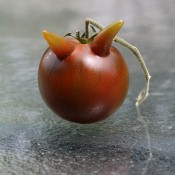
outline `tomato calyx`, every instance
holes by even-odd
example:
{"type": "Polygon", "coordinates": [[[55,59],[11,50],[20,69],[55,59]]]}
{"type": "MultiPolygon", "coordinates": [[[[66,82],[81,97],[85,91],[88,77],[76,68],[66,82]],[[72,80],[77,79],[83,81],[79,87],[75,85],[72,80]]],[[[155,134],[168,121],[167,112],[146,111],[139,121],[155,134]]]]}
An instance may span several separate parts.
{"type": "Polygon", "coordinates": [[[80,31],[76,31],[76,34],[71,33],[67,33],[64,37],[69,37],[69,36],[74,38],[80,42],[82,44],[87,44],[92,43],[92,42],[97,35],[98,34],[93,26],[90,26],[93,28],[93,32],[94,34],[90,37],[86,37],[85,32],[81,35],[80,36],[80,31]]]}

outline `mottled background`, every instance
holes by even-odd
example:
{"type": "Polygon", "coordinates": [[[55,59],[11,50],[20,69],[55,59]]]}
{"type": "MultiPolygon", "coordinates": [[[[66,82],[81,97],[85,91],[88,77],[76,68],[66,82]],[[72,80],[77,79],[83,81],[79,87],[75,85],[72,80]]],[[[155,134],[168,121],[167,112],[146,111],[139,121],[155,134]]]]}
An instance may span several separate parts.
{"type": "Polygon", "coordinates": [[[72,1],[66,0],[32,0],[28,1],[22,0],[0,0],[0,174],[5,175],[103,175],[175,175],[175,107],[175,61],[174,57],[175,53],[175,22],[174,18],[175,14],[175,0],[106,0],[108,1],[96,0],[92,1],[86,0],[76,0],[72,1]],[[138,47],[143,55],[152,76],[150,94],[149,100],[142,104],[138,112],[134,104],[137,94],[145,85],[143,74],[140,66],[134,55],[127,49],[117,44],[115,44],[124,56],[129,67],[130,75],[130,87],[128,95],[122,107],[108,119],[100,123],[89,125],[83,125],[71,123],[61,119],[51,112],[44,103],[40,96],[37,81],[37,72],[40,59],[47,45],[41,35],[41,31],[46,29],[62,35],[80,29],[82,32],[84,28],[84,19],[87,17],[93,18],[104,26],[116,20],[125,19],[125,25],[118,35],[138,47]],[[150,150],[152,153],[152,158],[150,155],[150,150]]]}

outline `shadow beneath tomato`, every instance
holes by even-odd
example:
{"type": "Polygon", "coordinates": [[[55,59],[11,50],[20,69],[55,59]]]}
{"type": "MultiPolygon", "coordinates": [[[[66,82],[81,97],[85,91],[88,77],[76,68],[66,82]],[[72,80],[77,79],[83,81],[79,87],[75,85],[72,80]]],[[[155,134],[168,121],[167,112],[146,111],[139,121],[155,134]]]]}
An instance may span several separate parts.
{"type": "Polygon", "coordinates": [[[137,112],[136,112],[134,117],[135,119],[133,123],[131,121],[131,116],[124,117],[120,113],[121,117],[117,121],[115,115],[108,120],[103,122],[89,125],[84,125],[72,123],[65,121],[60,119],[49,128],[45,128],[42,133],[37,139],[38,140],[33,140],[32,144],[33,150],[35,150],[36,154],[46,158],[48,162],[50,158],[56,165],[59,161],[59,167],[63,167],[61,161],[64,160],[64,164],[70,168],[74,167],[72,168],[79,170],[82,168],[95,167],[99,166],[99,170],[105,169],[109,173],[109,169],[113,167],[118,169],[124,173],[130,172],[133,167],[133,163],[137,161],[137,164],[146,164],[149,157],[149,150],[145,143],[144,130],[141,124],[136,120],[137,112]],[[139,127],[139,133],[137,132],[139,127]]]}

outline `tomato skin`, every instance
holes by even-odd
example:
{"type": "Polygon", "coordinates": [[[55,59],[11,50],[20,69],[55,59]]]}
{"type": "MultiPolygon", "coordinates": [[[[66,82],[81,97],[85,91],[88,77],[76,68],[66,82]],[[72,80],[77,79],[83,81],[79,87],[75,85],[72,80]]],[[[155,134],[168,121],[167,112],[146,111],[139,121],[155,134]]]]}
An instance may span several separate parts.
{"type": "Polygon", "coordinates": [[[104,57],[101,57],[95,54],[90,48],[90,44],[77,44],[73,52],[68,56],[61,61],[57,57],[52,50],[48,49],[44,54],[40,62],[38,75],[38,79],[40,92],[43,98],[46,103],[56,114],[65,119],[73,122],[80,123],[92,123],[100,121],[108,117],[121,105],[125,98],[128,90],[129,78],[127,66],[122,56],[116,48],[112,47],[110,49],[110,54],[104,57]]]}

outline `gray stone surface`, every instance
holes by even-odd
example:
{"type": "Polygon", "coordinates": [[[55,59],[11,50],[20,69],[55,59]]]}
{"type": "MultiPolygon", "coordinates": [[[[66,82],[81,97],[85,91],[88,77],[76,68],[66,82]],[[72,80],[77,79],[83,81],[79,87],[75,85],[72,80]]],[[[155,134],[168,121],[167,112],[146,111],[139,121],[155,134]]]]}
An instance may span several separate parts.
{"type": "Polygon", "coordinates": [[[85,1],[77,0],[73,1],[63,0],[44,1],[0,0],[0,174],[5,175],[90,175],[164,175],[175,175],[175,107],[175,61],[174,57],[175,53],[175,34],[174,30],[175,24],[174,18],[175,14],[175,0],[170,0],[165,1],[157,0],[152,1],[138,0],[116,0],[111,0],[105,1],[97,0],[93,2],[86,0],[85,1]],[[77,29],[83,30],[83,21],[86,17],[90,17],[105,25],[121,18],[125,19],[125,25],[119,35],[130,42],[139,47],[140,50],[144,57],[152,76],[150,94],[149,98],[140,108],[138,112],[135,106],[135,98],[140,90],[144,87],[144,78],[140,67],[133,54],[127,49],[117,45],[125,58],[129,67],[130,75],[130,87],[128,95],[122,107],[108,119],[100,123],[88,125],[83,125],[71,123],[61,119],[54,114],[47,107],[42,100],[39,93],[37,82],[37,73],[39,61],[47,45],[41,35],[41,30],[46,29],[62,35],[69,32],[73,32],[77,29]],[[151,158],[150,151],[153,153],[151,158]]]}

